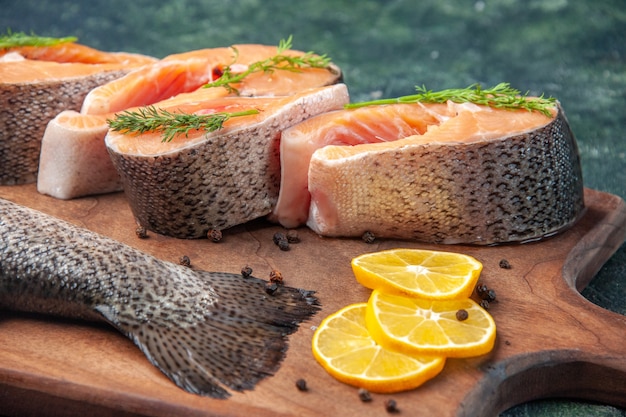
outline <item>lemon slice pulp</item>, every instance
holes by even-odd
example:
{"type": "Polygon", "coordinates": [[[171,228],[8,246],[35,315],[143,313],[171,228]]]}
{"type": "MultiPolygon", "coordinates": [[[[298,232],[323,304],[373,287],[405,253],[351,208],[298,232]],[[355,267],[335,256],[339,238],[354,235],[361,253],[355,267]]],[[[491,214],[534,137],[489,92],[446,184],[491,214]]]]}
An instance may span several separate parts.
{"type": "Polygon", "coordinates": [[[374,290],[367,304],[366,325],[373,338],[383,346],[406,354],[439,355],[458,358],[482,355],[491,351],[495,343],[496,329],[495,322],[489,313],[469,298],[452,300],[431,300],[398,296],[374,290]]]}
{"type": "Polygon", "coordinates": [[[413,389],[439,374],[445,365],[444,356],[431,356],[409,355],[387,349],[378,344],[371,336],[366,326],[366,303],[351,304],[325,318],[315,332],[312,342],[312,350],[315,358],[329,374],[342,382],[378,393],[390,393],[413,389]]]}
{"type": "Polygon", "coordinates": [[[459,253],[414,249],[405,249],[399,248],[361,255],[353,259],[351,265],[357,281],[368,288],[380,290],[392,294],[431,299],[448,299],[467,298],[471,295],[482,269],[482,264],[473,257],[459,253]]]}

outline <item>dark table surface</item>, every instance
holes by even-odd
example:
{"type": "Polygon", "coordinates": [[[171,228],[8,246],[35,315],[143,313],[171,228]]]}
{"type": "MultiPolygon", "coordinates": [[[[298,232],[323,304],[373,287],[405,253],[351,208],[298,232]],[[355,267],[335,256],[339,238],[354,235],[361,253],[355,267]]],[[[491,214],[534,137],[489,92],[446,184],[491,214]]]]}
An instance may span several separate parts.
{"type": "MultiPolygon", "coordinates": [[[[412,94],[416,85],[425,85],[432,90],[460,87],[475,83],[487,86],[506,81],[524,92],[553,96],[560,100],[577,138],[581,153],[585,186],[626,198],[626,141],[622,132],[626,121],[626,10],[622,0],[540,0],[517,2],[506,0],[477,1],[457,0],[359,0],[273,1],[249,0],[213,1],[185,0],[96,0],[80,2],[65,0],[0,0],[0,30],[24,31],[46,36],[78,36],[79,42],[104,50],[138,52],[158,57],[194,49],[225,46],[240,43],[274,44],[292,34],[295,48],[329,55],[343,70],[353,101],[412,94]]],[[[582,293],[589,300],[609,310],[626,315],[626,245],[622,245],[582,293]]],[[[547,399],[521,404],[505,412],[502,416],[626,416],[626,411],[607,405],[560,399],[547,399]]]]}

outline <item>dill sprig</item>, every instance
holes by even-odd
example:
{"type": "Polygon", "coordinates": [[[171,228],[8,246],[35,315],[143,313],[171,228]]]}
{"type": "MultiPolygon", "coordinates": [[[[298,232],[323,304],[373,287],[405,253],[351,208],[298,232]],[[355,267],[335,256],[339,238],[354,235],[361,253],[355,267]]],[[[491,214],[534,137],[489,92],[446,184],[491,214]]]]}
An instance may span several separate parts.
{"type": "Polygon", "coordinates": [[[417,94],[388,99],[384,99],[347,104],[344,108],[355,108],[375,105],[405,103],[444,103],[449,100],[458,103],[464,103],[466,102],[498,108],[515,110],[516,109],[525,109],[529,111],[537,111],[549,117],[553,116],[549,109],[554,107],[556,99],[551,97],[545,98],[543,94],[538,97],[528,97],[528,92],[523,94],[518,90],[511,87],[509,83],[500,83],[493,87],[484,89],[478,84],[473,84],[463,89],[448,89],[435,92],[431,90],[427,90],[425,86],[416,86],[417,94]]]}
{"type": "Polygon", "coordinates": [[[231,47],[234,51],[235,55],[231,64],[223,68],[221,76],[215,81],[204,85],[205,88],[218,87],[224,87],[231,93],[238,93],[238,90],[232,85],[239,83],[250,74],[260,72],[271,73],[277,70],[284,70],[297,72],[304,68],[328,68],[332,60],[325,55],[317,55],[310,51],[300,56],[293,56],[285,55],[284,52],[292,48],[292,44],[293,36],[291,35],[285,40],[280,40],[277,50],[277,54],[262,61],[258,61],[249,65],[245,71],[237,73],[232,73],[232,65],[236,63],[238,56],[238,51],[236,47],[231,47]]]}
{"type": "Polygon", "coordinates": [[[152,106],[147,106],[134,111],[125,111],[116,115],[115,119],[108,119],[107,122],[112,130],[127,134],[132,133],[141,134],[147,132],[160,132],[162,135],[162,142],[169,142],[179,135],[188,135],[189,131],[202,129],[208,132],[216,131],[222,128],[224,123],[231,118],[250,115],[259,113],[257,109],[253,109],[237,112],[219,112],[211,114],[197,114],[175,113],[152,106]]]}
{"type": "Polygon", "coordinates": [[[37,46],[41,47],[46,46],[52,46],[64,43],[69,43],[74,42],[78,39],[75,37],[65,37],[59,38],[38,36],[33,33],[29,35],[23,32],[12,32],[9,28],[6,35],[0,36],[0,49],[6,49],[15,47],[32,46],[37,46]]]}

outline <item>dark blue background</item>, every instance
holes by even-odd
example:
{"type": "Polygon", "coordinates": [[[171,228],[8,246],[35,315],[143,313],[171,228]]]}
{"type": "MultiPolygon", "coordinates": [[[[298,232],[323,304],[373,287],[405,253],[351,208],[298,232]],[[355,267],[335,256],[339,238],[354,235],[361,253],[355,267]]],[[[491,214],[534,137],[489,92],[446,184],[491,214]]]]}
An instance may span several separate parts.
{"type": "MultiPolygon", "coordinates": [[[[242,43],[278,44],[279,39],[294,35],[294,48],[328,54],[343,70],[353,101],[412,94],[415,86],[424,84],[430,89],[462,87],[477,82],[485,86],[507,81],[521,91],[554,96],[561,101],[579,143],[586,186],[626,197],[626,140],[623,127],[626,123],[626,6],[623,0],[576,1],[572,0],[424,0],[420,1],[398,0],[318,0],[312,1],[250,0],[210,1],[188,0],[102,0],[80,1],[50,0],[0,0],[0,30],[25,31],[47,36],[77,36],[81,43],[104,50],[138,52],[160,57],[177,52],[242,43]]],[[[626,244],[622,246],[582,294],[604,308],[626,315],[626,244]]],[[[560,400],[544,400],[521,405],[505,412],[505,416],[626,416],[626,411],[607,406],[560,400]]]]}

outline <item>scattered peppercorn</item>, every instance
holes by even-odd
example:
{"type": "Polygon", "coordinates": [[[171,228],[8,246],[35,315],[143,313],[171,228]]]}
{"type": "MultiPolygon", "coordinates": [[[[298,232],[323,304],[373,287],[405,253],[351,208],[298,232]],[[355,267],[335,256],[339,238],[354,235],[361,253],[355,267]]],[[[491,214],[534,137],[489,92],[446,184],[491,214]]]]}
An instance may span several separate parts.
{"type": "Polygon", "coordinates": [[[495,290],[491,289],[490,289],[484,284],[479,284],[476,288],[476,292],[479,297],[483,300],[488,300],[486,301],[492,302],[496,300],[496,294],[495,290]]]}
{"type": "Polygon", "coordinates": [[[288,242],[291,243],[299,243],[300,241],[300,239],[297,230],[293,229],[291,229],[287,231],[286,236],[288,242]]]}
{"type": "Polygon", "coordinates": [[[358,391],[358,395],[361,401],[364,402],[370,402],[372,401],[372,397],[369,391],[363,388],[360,388],[358,391]]]}
{"type": "Polygon", "coordinates": [[[289,246],[289,242],[285,234],[281,232],[276,232],[273,236],[273,241],[280,249],[284,251],[288,251],[290,249],[289,246]]]}
{"type": "Polygon", "coordinates": [[[456,313],[456,317],[458,321],[464,321],[468,319],[469,315],[466,309],[459,309],[456,313]]]}
{"type": "Polygon", "coordinates": [[[480,306],[486,310],[488,310],[490,306],[490,304],[488,300],[483,299],[483,300],[480,301],[480,306]]]}
{"type": "Polygon", "coordinates": [[[365,243],[370,244],[374,242],[375,240],[375,236],[372,232],[368,231],[367,231],[362,235],[362,239],[365,243]]]}
{"type": "Polygon", "coordinates": [[[241,275],[245,278],[249,277],[252,273],[253,271],[251,267],[247,265],[241,269],[241,275]]]}
{"type": "Polygon", "coordinates": [[[296,386],[299,391],[307,391],[308,389],[307,385],[306,380],[302,379],[298,379],[296,382],[296,386]]]}
{"type": "Polygon", "coordinates": [[[207,236],[211,241],[216,243],[221,241],[223,236],[223,235],[221,231],[217,229],[211,229],[207,234],[207,236]]]}
{"type": "Polygon", "coordinates": [[[505,340],[505,344],[508,346],[512,345],[510,344],[512,343],[508,340],[505,340]]]}
{"type": "Polygon", "coordinates": [[[274,295],[278,289],[279,287],[279,285],[275,283],[268,283],[265,288],[266,293],[269,295],[274,295]]]}
{"type": "Polygon", "coordinates": [[[488,287],[484,284],[478,284],[476,287],[476,291],[477,295],[481,298],[485,298],[482,296],[488,291],[488,287]]]}
{"type": "Polygon", "coordinates": [[[148,237],[146,228],[142,226],[138,226],[135,231],[136,234],[138,238],[142,239],[146,239],[148,237]]]}
{"type": "Polygon", "coordinates": [[[179,258],[179,264],[185,266],[189,267],[191,266],[191,262],[189,257],[185,255],[184,255],[179,258]]]}
{"type": "Polygon", "coordinates": [[[390,399],[385,401],[385,408],[388,413],[396,413],[400,411],[397,406],[397,404],[395,400],[394,399],[390,399]]]}
{"type": "Polygon", "coordinates": [[[273,241],[276,245],[281,240],[285,240],[287,239],[284,233],[280,232],[276,232],[273,236],[273,241]]]}
{"type": "Polygon", "coordinates": [[[509,260],[503,259],[502,258],[499,262],[499,267],[503,269],[511,269],[512,267],[508,261],[509,260]]]}
{"type": "Polygon", "coordinates": [[[283,283],[283,277],[281,272],[275,269],[271,271],[269,275],[270,281],[270,283],[274,283],[280,285],[284,284],[283,283]]]}

